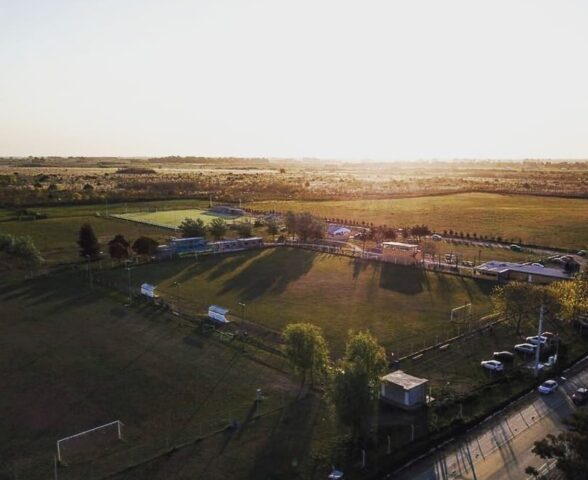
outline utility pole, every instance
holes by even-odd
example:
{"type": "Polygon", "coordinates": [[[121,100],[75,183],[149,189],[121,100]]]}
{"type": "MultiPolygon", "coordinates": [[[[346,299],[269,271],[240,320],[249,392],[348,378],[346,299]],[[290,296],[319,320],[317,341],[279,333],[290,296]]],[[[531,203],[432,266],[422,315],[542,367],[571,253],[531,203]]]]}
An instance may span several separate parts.
{"type": "Polygon", "coordinates": [[[91,257],[90,255],[86,255],[87,261],[87,267],[89,280],[90,290],[93,290],[93,283],[92,270],[90,265],[91,257]]]}
{"type": "Polygon", "coordinates": [[[131,277],[131,262],[127,260],[127,264],[126,268],[128,275],[128,285],[129,303],[128,301],[129,307],[132,303],[132,296],[131,277]]]}
{"type": "Polygon", "coordinates": [[[534,374],[537,378],[539,371],[539,365],[541,345],[541,337],[543,326],[543,322],[544,308],[542,303],[540,308],[538,328],[537,339],[537,348],[535,353],[535,357],[534,374]]]}
{"type": "Polygon", "coordinates": [[[174,286],[176,287],[176,306],[175,304],[176,311],[180,312],[179,311],[180,301],[180,283],[178,282],[174,282],[174,286]]]}

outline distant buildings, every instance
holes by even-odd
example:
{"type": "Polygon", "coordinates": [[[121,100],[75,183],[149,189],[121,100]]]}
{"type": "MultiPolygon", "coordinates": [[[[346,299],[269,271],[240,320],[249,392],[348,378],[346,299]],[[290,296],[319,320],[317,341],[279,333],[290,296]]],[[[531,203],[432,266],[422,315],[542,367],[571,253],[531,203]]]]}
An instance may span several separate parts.
{"type": "Polygon", "coordinates": [[[226,205],[217,205],[210,208],[209,209],[210,212],[237,216],[243,216],[247,213],[242,209],[226,205]]]}
{"type": "Polygon", "coordinates": [[[172,257],[203,253],[216,253],[245,250],[263,247],[264,243],[262,237],[253,237],[219,241],[215,242],[209,242],[203,237],[189,237],[187,238],[172,238],[167,245],[162,245],[158,247],[158,254],[163,257],[172,257]]]}
{"type": "Polygon", "coordinates": [[[543,284],[550,283],[554,281],[572,279],[571,275],[560,269],[547,267],[543,267],[538,264],[519,263],[498,261],[490,261],[474,267],[474,275],[481,278],[494,280],[501,283],[505,283],[509,281],[522,281],[530,283],[543,284]]]}

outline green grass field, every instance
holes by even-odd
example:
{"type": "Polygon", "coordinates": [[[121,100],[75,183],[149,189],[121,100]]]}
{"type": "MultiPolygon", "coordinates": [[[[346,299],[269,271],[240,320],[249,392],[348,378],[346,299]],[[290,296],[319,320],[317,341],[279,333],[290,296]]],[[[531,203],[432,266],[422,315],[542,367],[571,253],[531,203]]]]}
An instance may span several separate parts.
{"type": "Polygon", "coordinates": [[[52,264],[64,262],[72,262],[80,260],[77,243],[79,231],[82,224],[87,223],[91,224],[102,246],[102,250],[107,254],[107,242],[117,234],[121,233],[128,239],[132,241],[140,236],[149,236],[160,242],[164,242],[170,235],[170,230],[143,224],[96,216],[85,215],[81,216],[70,216],[31,221],[23,221],[13,220],[0,222],[0,232],[18,235],[30,235],[48,264],[52,264]]]}
{"type": "Polygon", "coordinates": [[[506,238],[521,239],[527,243],[578,249],[586,247],[588,243],[588,200],[516,195],[508,195],[476,193],[378,200],[326,201],[277,201],[257,202],[247,205],[252,208],[265,210],[276,209],[283,211],[309,211],[318,215],[391,225],[400,227],[424,223],[436,231],[452,230],[506,238]]]}
{"type": "Polygon", "coordinates": [[[151,212],[140,212],[124,214],[115,214],[117,218],[158,226],[169,228],[177,228],[186,218],[197,219],[201,219],[205,225],[209,225],[211,221],[218,217],[229,223],[242,220],[246,217],[240,216],[228,215],[217,213],[212,213],[202,209],[181,209],[179,210],[166,210],[151,212]]]}
{"type": "MultiPolygon", "coordinates": [[[[136,288],[143,282],[159,285],[160,295],[175,303],[178,293],[182,309],[200,313],[210,304],[215,303],[229,308],[237,315],[243,313],[238,303],[246,303],[245,318],[275,330],[282,330],[288,323],[306,321],[319,325],[323,330],[335,354],[340,356],[349,329],[370,329],[389,350],[408,349],[411,343],[416,347],[437,335],[445,335],[452,327],[449,322],[450,308],[470,302],[474,305],[474,312],[479,315],[488,313],[490,309],[488,294],[493,287],[492,283],[386,264],[371,263],[353,259],[303,250],[282,247],[231,255],[158,263],[138,267],[132,272],[133,284],[136,288]]],[[[102,272],[103,276],[126,286],[125,272],[121,269],[102,272]]]]}
{"type": "MultiPolygon", "coordinates": [[[[2,305],[0,349],[0,383],[2,391],[0,398],[0,448],[3,457],[0,466],[0,478],[14,478],[13,469],[19,478],[36,479],[52,478],[55,440],[120,418],[125,425],[126,450],[91,467],[85,466],[82,474],[74,465],[61,470],[59,479],[96,478],[104,465],[123,467],[157,451],[157,447],[175,444],[223,427],[233,418],[247,423],[251,417],[256,388],[262,388],[265,396],[261,413],[287,404],[298,393],[298,383],[282,373],[257,362],[237,350],[196,334],[191,327],[179,326],[173,316],[145,305],[132,309],[123,307],[124,297],[101,290],[90,291],[77,274],[60,275],[27,283],[0,281],[0,301],[2,305]]],[[[241,462],[248,462],[252,467],[263,462],[265,443],[258,438],[269,438],[274,423],[254,428],[256,441],[249,443],[246,423],[239,434],[241,462]]],[[[210,470],[210,478],[216,478],[215,470],[223,466],[221,462],[210,470]]],[[[227,446],[231,438],[222,437],[227,446]]]]}

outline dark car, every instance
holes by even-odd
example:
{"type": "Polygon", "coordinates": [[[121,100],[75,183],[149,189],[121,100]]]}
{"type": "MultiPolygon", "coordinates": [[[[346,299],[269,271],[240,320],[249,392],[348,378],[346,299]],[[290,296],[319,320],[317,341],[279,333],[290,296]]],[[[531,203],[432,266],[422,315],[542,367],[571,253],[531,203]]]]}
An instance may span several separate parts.
{"type": "Polygon", "coordinates": [[[576,390],[571,396],[572,401],[577,405],[581,405],[585,403],[588,399],[588,389],[583,387],[581,387],[576,390]]]}
{"type": "Polygon", "coordinates": [[[511,363],[514,359],[514,354],[508,351],[500,351],[498,352],[494,352],[493,354],[493,358],[497,360],[509,362],[510,361],[511,363]]]}

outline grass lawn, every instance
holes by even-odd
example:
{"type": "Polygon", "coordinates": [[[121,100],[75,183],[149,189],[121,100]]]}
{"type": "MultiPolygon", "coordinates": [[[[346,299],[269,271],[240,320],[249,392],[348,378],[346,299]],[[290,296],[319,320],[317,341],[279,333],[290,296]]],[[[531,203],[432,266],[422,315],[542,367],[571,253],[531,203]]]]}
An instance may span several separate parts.
{"type": "Polygon", "coordinates": [[[82,224],[87,223],[91,224],[102,246],[102,250],[107,254],[107,242],[117,234],[122,234],[131,242],[140,236],[145,235],[153,238],[161,243],[171,235],[169,230],[153,226],[113,219],[88,215],[82,216],[58,217],[32,221],[21,221],[15,220],[0,222],[0,232],[18,235],[30,235],[49,264],[75,261],[80,260],[77,243],[79,231],[82,224]]]}
{"type": "Polygon", "coordinates": [[[349,219],[401,227],[424,223],[436,231],[451,230],[507,238],[521,239],[527,243],[578,249],[587,247],[588,238],[588,200],[532,196],[476,193],[439,196],[375,200],[327,201],[271,201],[250,203],[248,207],[265,210],[276,209],[283,211],[309,211],[322,216],[349,219]]]}
{"type": "Polygon", "coordinates": [[[220,218],[224,220],[228,223],[238,220],[240,221],[246,218],[242,216],[230,215],[209,212],[201,209],[182,209],[178,210],[165,210],[153,212],[140,212],[124,214],[116,214],[118,218],[159,226],[171,228],[177,228],[185,218],[197,219],[201,219],[205,225],[209,225],[214,218],[220,218]]]}
{"type": "MultiPolygon", "coordinates": [[[[493,283],[387,264],[373,263],[309,251],[279,247],[236,254],[158,263],[137,267],[132,271],[132,283],[137,289],[142,282],[158,284],[160,294],[174,302],[179,293],[182,310],[202,312],[210,304],[220,304],[239,316],[243,310],[239,303],[245,303],[246,319],[276,330],[282,330],[288,323],[306,321],[321,326],[336,356],[342,353],[348,330],[370,329],[388,349],[406,351],[412,343],[415,347],[438,335],[446,335],[450,332],[449,316],[451,308],[471,301],[476,315],[486,314],[490,309],[488,295],[493,287],[493,283]]],[[[119,282],[121,289],[126,285],[126,273],[121,268],[100,273],[106,277],[119,282]]]]}
{"type": "MultiPolygon", "coordinates": [[[[78,275],[61,275],[25,283],[8,283],[4,277],[0,284],[0,301],[2,305],[0,349],[0,411],[0,437],[3,465],[0,469],[0,478],[13,478],[12,469],[18,470],[18,478],[39,479],[52,477],[53,459],[57,439],[118,419],[125,424],[125,438],[130,450],[119,458],[124,466],[153,451],[147,447],[184,441],[225,425],[233,418],[243,421],[251,417],[255,388],[262,388],[265,396],[261,412],[286,405],[298,391],[298,382],[275,370],[253,361],[239,351],[195,334],[189,327],[177,325],[173,317],[149,307],[127,309],[118,295],[96,290],[90,292],[80,284],[78,275]]],[[[247,441],[248,430],[244,427],[239,455],[246,459],[264,457],[263,444],[247,441]]],[[[74,465],[60,472],[60,478],[82,478],[74,465]]],[[[91,478],[100,471],[98,465],[85,473],[84,478],[91,478]]]]}
{"type": "Polygon", "coordinates": [[[163,210],[207,208],[209,203],[207,200],[183,199],[177,200],[145,201],[134,202],[108,203],[103,202],[99,203],[84,205],[62,205],[31,207],[27,210],[46,214],[51,218],[71,216],[82,216],[95,215],[97,212],[101,214],[116,214],[140,212],[155,208],[159,210],[163,210]]]}

